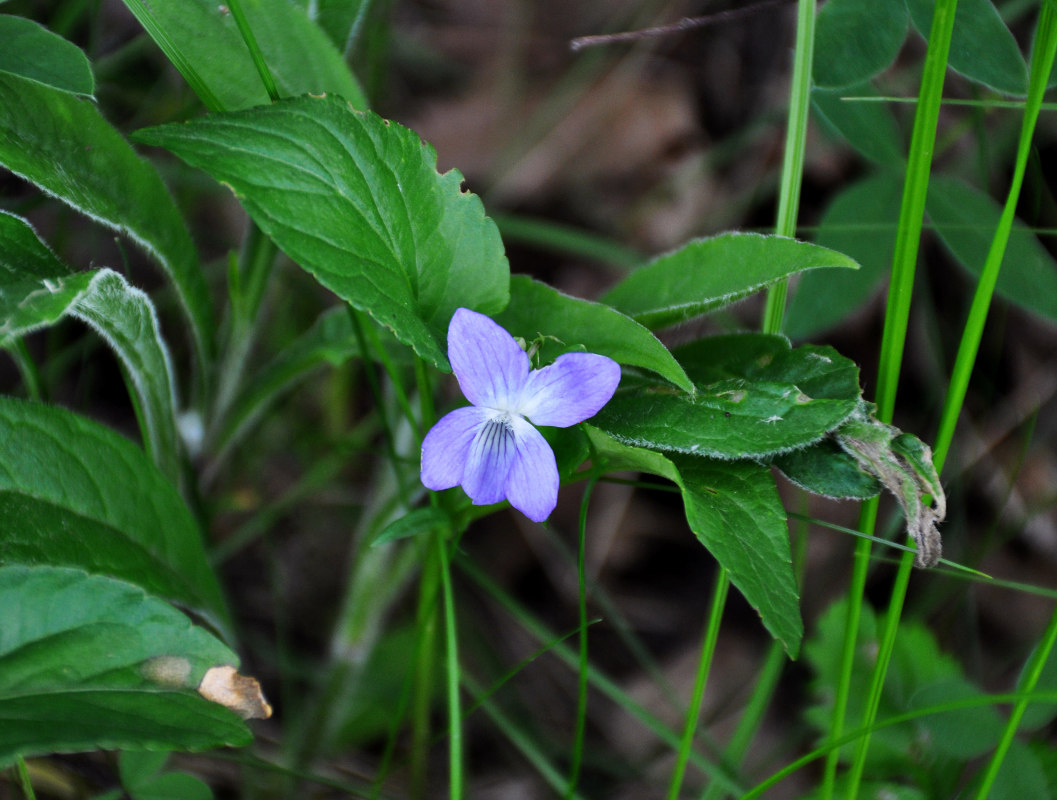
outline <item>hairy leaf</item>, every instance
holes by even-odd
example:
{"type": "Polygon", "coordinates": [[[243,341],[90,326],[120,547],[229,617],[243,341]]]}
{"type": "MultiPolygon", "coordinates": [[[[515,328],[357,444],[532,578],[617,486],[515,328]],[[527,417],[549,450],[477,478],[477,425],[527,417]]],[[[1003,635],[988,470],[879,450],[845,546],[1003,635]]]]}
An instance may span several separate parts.
{"type": "Polygon", "coordinates": [[[45,566],[0,566],[0,604],[8,621],[0,629],[0,764],[9,764],[15,756],[102,749],[177,749],[198,750],[249,743],[250,735],[244,723],[232,712],[199,696],[193,689],[210,666],[239,663],[234,653],[175,609],[131,584],[74,569],[45,566]]]}
{"type": "Polygon", "coordinates": [[[741,233],[729,233],[706,239],[695,240],[633,272],[603,297],[603,301],[652,330],[669,326],[733,303],[779,280],[802,271],[822,267],[857,268],[857,264],[845,255],[811,244],[784,237],[741,233]]]}
{"type": "Polygon", "coordinates": [[[498,232],[476,196],[461,190],[459,172],[436,173],[436,152],[411,131],[333,97],[303,97],[244,112],[212,115],[192,122],[139,131],[138,140],[164,147],[231,187],[262,230],[294,260],[345,301],[366,312],[424,358],[447,371],[446,332],[452,314],[459,305],[494,315],[508,300],[509,270],[498,232]]]}

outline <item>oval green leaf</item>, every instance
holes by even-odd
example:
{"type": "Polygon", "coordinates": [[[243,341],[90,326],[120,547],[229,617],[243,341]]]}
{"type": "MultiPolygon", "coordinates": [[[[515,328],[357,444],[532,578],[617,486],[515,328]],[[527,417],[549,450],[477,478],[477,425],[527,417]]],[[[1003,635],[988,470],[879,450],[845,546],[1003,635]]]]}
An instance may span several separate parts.
{"type": "Polygon", "coordinates": [[[78,47],[33,21],[25,18],[7,15],[0,15],[0,71],[15,74],[67,92],[89,96],[94,93],[94,79],[88,59],[78,47]]]}
{"type": "MultiPolygon", "coordinates": [[[[270,100],[244,41],[231,14],[224,4],[205,0],[125,0],[126,5],[208,108],[214,111],[234,111],[267,104],[270,100]]],[[[362,91],[338,52],[322,31],[309,20],[303,8],[286,0],[243,0],[244,13],[281,96],[289,97],[307,93],[336,93],[360,108],[367,107],[362,91]]]]}
{"type": "Polygon", "coordinates": [[[868,83],[839,90],[828,90],[814,89],[811,95],[813,109],[823,125],[839,138],[843,139],[866,158],[880,165],[901,168],[905,158],[905,147],[899,127],[888,103],[870,99],[879,97],[877,90],[868,83]]]}
{"type": "Polygon", "coordinates": [[[508,303],[509,269],[497,230],[475,195],[462,191],[459,172],[436,173],[436,152],[411,131],[369,112],[359,112],[338,97],[304,97],[242,112],[211,115],[195,121],[140,131],[135,138],[167,149],[231,187],[258,225],[282,250],[338,296],[367,313],[426,360],[447,371],[446,330],[454,309],[463,306],[494,315],[508,303]]]}
{"type": "Polygon", "coordinates": [[[0,562],[63,565],[115,576],[141,586],[147,591],[205,614],[223,633],[229,630],[228,615],[216,577],[208,563],[198,526],[177,492],[137,446],[106,428],[61,408],[0,397],[0,562]]]}
{"type": "Polygon", "coordinates": [[[127,235],[145,249],[164,268],[191,323],[192,341],[197,349],[201,366],[211,348],[213,326],[210,294],[190,236],[181,215],[154,168],[136,154],[120,134],[102,117],[92,102],[17,76],[0,73],[0,164],[98,222],[127,235]]]}
{"type": "Polygon", "coordinates": [[[602,298],[604,302],[652,330],[669,326],[733,303],[777,281],[804,270],[825,267],[857,268],[857,264],[849,257],[822,247],[785,237],[743,233],[729,233],[706,239],[696,240],[673,252],[660,257],[629,275],[602,298]]]}
{"type": "Polygon", "coordinates": [[[232,712],[193,691],[210,666],[238,664],[236,655],[165,602],[145,594],[141,588],[110,578],[65,568],[14,565],[0,567],[0,605],[9,621],[0,631],[0,764],[9,764],[16,756],[115,748],[202,750],[225,745],[246,745],[252,737],[243,721],[232,712]]]}
{"type": "Polygon", "coordinates": [[[869,80],[883,71],[893,62],[905,38],[907,27],[907,12],[904,0],[830,0],[822,6],[817,15],[813,64],[813,81],[817,86],[837,88],[848,86],[869,80]]]}
{"type": "MultiPolygon", "coordinates": [[[[1024,96],[1027,90],[1028,76],[1027,66],[1014,37],[990,0],[958,0],[948,60],[949,67],[969,79],[1008,95],[1024,96]]],[[[935,6],[934,0],[906,0],[913,24],[923,37],[928,38],[935,6]]]]}
{"type": "Polygon", "coordinates": [[[605,355],[622,364],[637,366],[653,371],[685,391],[692,392],[693,386],[683,369],[664,345],[645,327],[606,305],[566,295],[527,276],[515,275],[510,279],[511,300],[505,311],[496,317],[496,321],[514,335],[532,341],[541,335],[545,337],[541,349],[545,362],[565,352],[580,350],[605,355]]]}
{"type": "MultiPolygon", "coordinates": [[[[1002,208],[990,196],[961,181],[950,178],[937,178],[930,182],[926,210],[940,238],[958,262],[974,276],[980,276],[995,231],[999,224],[1002,208]]],[[[1051,321],[1057,321],[1057,262],[1042,245],[1035,234],[1018,220],[1014,220],[995,290],[1002,298],[1051,321]]]]}

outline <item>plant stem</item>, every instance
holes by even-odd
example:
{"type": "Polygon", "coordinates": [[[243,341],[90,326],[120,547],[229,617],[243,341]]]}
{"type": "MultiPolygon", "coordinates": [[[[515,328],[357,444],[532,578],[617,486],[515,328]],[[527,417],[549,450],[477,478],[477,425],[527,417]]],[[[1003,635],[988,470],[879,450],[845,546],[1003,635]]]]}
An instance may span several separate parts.
{"type": "Polygon", "coordinates": [[[586,563],[586,522],[590,498],[599,477],[595,476],[586,485],[580,507],[578,549],[579,637],[578,700],[572,755],[569,776],[565,797],[570,798],[575,794],[581,768],[586,724],[586,718],[588,686],[588,640],[586,563]]]}
{"type": "Polygon", "coordinates": [[[443,596],[443,606],[445,625],[447,676],[447,691],[450,732],[449,745],[449,800],[461,800],[463,793],[462,717],[459,694],[460,676],[458,649],[458,642],[450,568],[446,543],[442,533],[438,532],[436,536],[439,570],[443,596]]]}
{"type": "Polygon", "coordinates": [[[279,101],[279,93],[273,76],[268,66],[242,7],[241,0],[228,0],[227,5],[249,52],[267,93],[272,102],[279,101]]]}
{"type": "Polygon", "coordinates": [[[721,569],[716,578],[709,616],[703,638],[701,654],[691,700],[688,708],[687,717],[667,796],[668,800],[677,800],[680,794],[687,764],[697,727],[705,688],[718,637],[721,620],[729,587],[729,580],[725,570],[721,569]]]}
{"type": "Polygon", "coordinates": [[[33,787],[28,768],[24,759],[22,756],[17,756],[15,765],[20,787],[25,800],[36,800],[36,796],[33,787]]]}
{"type": "Polygon", "coordinates": [[[1021,696],[1014,704],[1000,740],[985,771],[976,796],[977,800],[984,800],[988,797],[1028,705],[1031,701],[1031,694],[1035,688],[1057,640],[1057,609],[1055,609],[1039,644],[1029,660],[1017,691],[1021,696]]]}
{"type": "Polygon", "coordinates": [[[432,548],[421,574],[416,624],[421,643],[415,665],[415,682],[412,703],[411,796],[415,798],[426,798],[428,762],[428,753],[430,746],[430,718],[436,645],[436,599],[441,570],[440,551],[440,547],[432,548]]]}
{"type": "MultiPolygon", "coordinates": [[[[783,163],[776,228],[776,234],[793,237],[796,233],[809,112],[815,24],[815,0],[799,0],[794,64],[783,163]]],[[[783,280],[769,287],[764,315],[763,330],[769,333],[778,333],[782,330],[786,301],[787,281],[783,280]]]]}

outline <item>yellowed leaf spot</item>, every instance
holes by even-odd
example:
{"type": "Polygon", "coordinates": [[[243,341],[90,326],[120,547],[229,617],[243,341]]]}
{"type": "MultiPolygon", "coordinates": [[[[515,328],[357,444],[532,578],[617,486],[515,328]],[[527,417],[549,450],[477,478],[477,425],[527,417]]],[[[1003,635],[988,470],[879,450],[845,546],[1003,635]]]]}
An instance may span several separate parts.
{"type": "Polygon", "coordinates": [[[244,719],[267,719],[272,715],[272,709],[263,696],[258,681],[252,677],[239,674],[234,667],[227,665],[209,668],[198,687],[198,693],[206,699],[224,706],[237,713],[244,719]]]}
{"type": "Polygon", "coordinates": [[[157,656],[146,661],[142,664],[141,671],[147,679],[164,686],[177,688],[188,686],[190,682],[191,668],[190,662],[186,657],[170,656],[157,656]]]}

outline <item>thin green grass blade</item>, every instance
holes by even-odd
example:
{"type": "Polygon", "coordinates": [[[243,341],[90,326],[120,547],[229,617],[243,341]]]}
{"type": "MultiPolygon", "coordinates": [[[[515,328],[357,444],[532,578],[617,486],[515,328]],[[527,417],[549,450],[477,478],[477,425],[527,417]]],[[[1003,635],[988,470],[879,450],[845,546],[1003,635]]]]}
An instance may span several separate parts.
{"type": "Polygon", "coordinates": [[[935,443],[934,460],[937,471],[941,471],[949,451],[978,350],[987,316],[1013,225],[1035,129],[1057,46],[1057,14],[1053,0],[1045,0],[1039,19],[1031,64],[1029,87],[1012,179],[1005,206],[974,295],[952,372],[935,443]]]}
{"type": "MultiPolygon", "coordinates": [[[[776,229],[778,235],[795,237],[806,145],[807,125],[810,111],[812,71],[816,13],[814,0],[800,0],[798,6],[797,31],[792,82],[776,229]]],[[[764,333],[781,333],[785,309],[788,281],[784,279],[768,288],[763,327],[764,333]]]]}
{"type": "MultiPolygon", "coordinates": [[[[906,335],[931,164],[957,0],[937,0],[923,71],[919,100],[912,134],[883,333],[877,388],[877,418],[884,422],[891,422],[906,335]]],[[[830,729],[830,740],[839,739],[843,732],[850,688],[855,640],[861,612],[870,552],[870,542],[862,539],[856,547],[851,583],[840,674],[830,729]]],[[[873,678],[877,688],[868,704],[863,726],[868,727],[874,717],[891,650],[879,654],[873,678]]],[[[833,797],[839,752],[832,749],[827,756],[819,799],[826,800],[833,797]]],[[[878,504],[875,499],[863,505],[859,528],[870,535],[875,529],[878,504]]],[[[853,768],[860,776],[868,744],[865,736],[853,768]]],[[[859,780],[851,780],[852,800],[857,793],[859,780]]],[[[897,613],[889,616],[889,625],[898,624],[897,613]]],[[[905,555],[902,563],[910,565],[910,557],[905,555]]]]}

